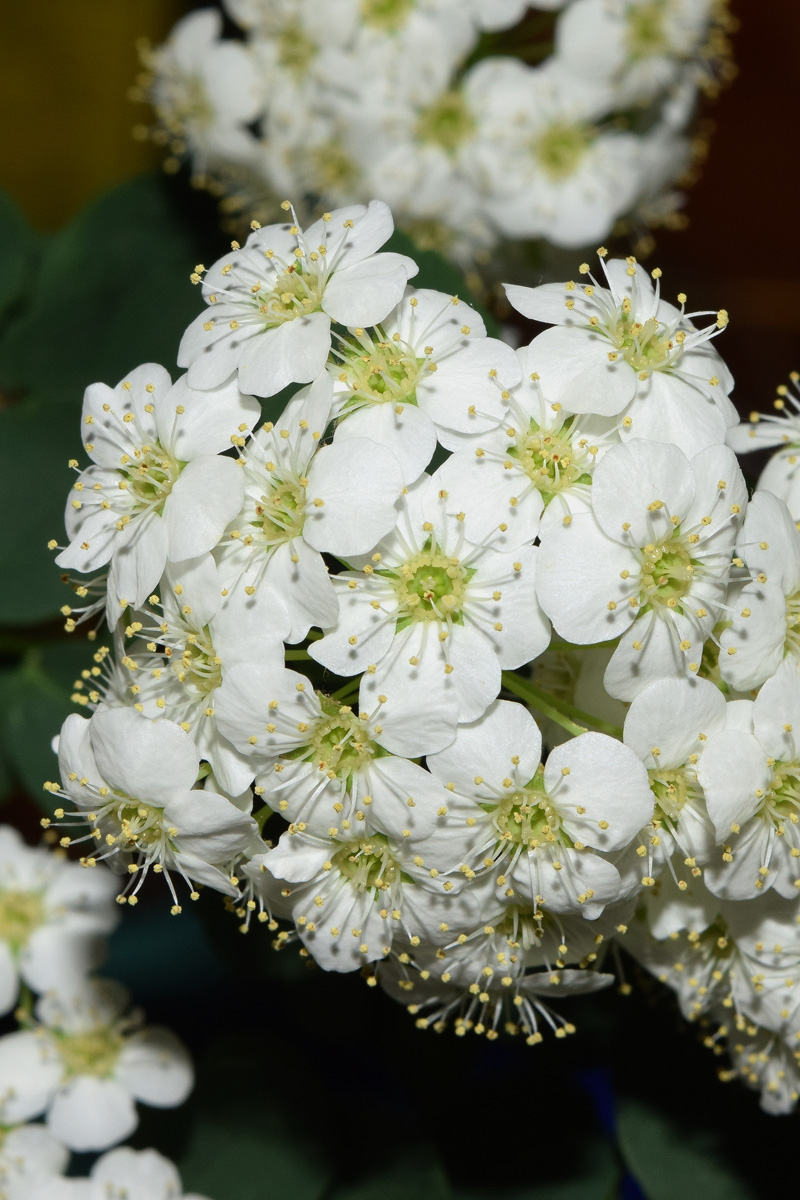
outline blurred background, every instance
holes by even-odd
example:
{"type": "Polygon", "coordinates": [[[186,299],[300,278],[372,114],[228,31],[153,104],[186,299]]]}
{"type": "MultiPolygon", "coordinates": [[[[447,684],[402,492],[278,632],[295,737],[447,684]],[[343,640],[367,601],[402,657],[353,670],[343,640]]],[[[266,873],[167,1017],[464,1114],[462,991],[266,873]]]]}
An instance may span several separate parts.
{"type": "MultiPolygon", "coordinates": [[[[178,1160],[188,1185],[219,1200],[588,1200],[763,1200],[793,1163],[793,1126],[760,1113],[754,1095],[717,1082],[713,1057],[655,984],[636,989],[625,1005],[614,994],[574,1003],[579,1037],[535,1048],[418,1033],[402,1009],[358,980],[325,977],[291,952],[271,955],[266,930],[238,940],[213,899],[174,921],[159,896],[146,896],[113,941],[108,973],[125,981],[152,1018],[175,1026],[204,1061],[194,1105],[144,1122],[137,1144],[155,1144],[178,1160]]],[[[82,387],[96,378],[112,383],[132,364],[152,358],[173,367],[178,335],[198,309],[187,275],[196,261],[213,261],[222,243],[213,199],[187,190],[184,178],[153,182],[162,154],[131,131],[149,116],[127,96],[139,70],[136,39],[159,43],[191,4],[170,0],[31,0],[4,8],[0,60],[0,188],[12,202],[0,200],[0,505],[5,516],[0,548],[0,818],[37,837],[41,781],[55,771],[48,741],[68,710],[75,677],[91,665],[91,646],[64,636],[58,610],[68,597],[44,546],[59,536],[82,387]]],[[[742,413],[766,406],[791,369],[800,369],[800,292],[793,269],[799,259],[797,66],[800,59],[800,17],[794,4],[734,0],[738,78],[703,115],[714,126],[701,178],[688,196],[686,230],[657,233],[651,264],[662,267],[670,292],[687,291],[690,307],[728,308],[732,323],[718,346],[737,379],[734,396],[742,413]]]]}

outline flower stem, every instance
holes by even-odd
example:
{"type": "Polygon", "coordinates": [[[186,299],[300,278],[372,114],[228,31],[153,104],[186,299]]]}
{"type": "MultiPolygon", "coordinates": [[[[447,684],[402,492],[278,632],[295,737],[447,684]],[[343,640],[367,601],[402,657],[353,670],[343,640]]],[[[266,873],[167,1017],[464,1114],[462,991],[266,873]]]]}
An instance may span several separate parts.
{"type": "Polygon", "coordinates": [[[592,728],[621,740],[623,731],[617,725],[586,713],[568,702],[541,689],[511,672],[503,672],[502,681],[507,690],[525,701],[531,706],[569,732],[577,736],[592,728]]]}
{"type": "Polygon", "coordinates": [[[285,650],[285,661],[291,661],[310,660],[310,654],[305,650],[301,649],[285,650]]]}

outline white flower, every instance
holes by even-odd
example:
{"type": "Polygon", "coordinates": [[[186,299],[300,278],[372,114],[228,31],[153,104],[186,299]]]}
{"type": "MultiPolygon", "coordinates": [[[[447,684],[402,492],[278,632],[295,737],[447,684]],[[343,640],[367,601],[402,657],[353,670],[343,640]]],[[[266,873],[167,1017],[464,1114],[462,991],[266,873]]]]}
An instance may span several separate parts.
{"type": "Polygon", "coordinates": [[[519,369],[508,346],[486,336],[483,320],[475,310],[457,299],[436,291],[408,288],[402,301],[376,329],[353,331],[335,347],[329,369],[334,379],[334,414],[338,419],[335,442],[354,437],[367,437],[389,448],[401,463],[406,485],[414,482],[428,465],[436,445],[436,428],[461,430],[470,427],[470,410],[502,411],[502,393],[519,380],[519,369]]]}
{"type": "Polygon", "coordinates": [[[338,603],[322,556],[324,552],[345,558],[364,553],[393,528],[397,519],[396,501],[403,487],[401,469],[392,452],[368,438],[356,437],[319,447],[330,419],[333,383],[325,372],[309,387],[296,395],[275,423],[267,423],[251,440],[244,454],[244,503],[216,553],[225,586],[255,588],[264,584],[276,591],[288,608],[291,624],[287,641],[302,641],[312,624],[326,626],[336,621],[338,603]]]}
{"type": "MultiPolygon", "coordinates": [[[[726,699],[715,685],[703,678],[657,680],[644,689],[634,700],[625,719],[624,740],[646,766],[655,802],[653,820],[640,833],[636,850],[648,884],[674,856],[681,860],[669,868],[681,878],[684,874],[683,867],[689,867],[693,877],[697,877],[713,851],[714,835],[697,778],[697,764],[709,738],[725,727],[726,699]]],[[[678,889],[685,890],[687,886],[685,879],[680,878],[678,889]]]]}
{"type": "Polygon", "coordinates": [[[48,1192],[66,1169],[69,1157],[68,1150],[41,1125],[29,1124],[0,1130],[0,1194],[6,1200],[47,1200],[48,1192]]]}
{"type": "Polygon", "coordinates": [[[63,1194],[60,1190],[57,1196],[35,1195],[30,1200],[207,1200],[196,1193],[184,1194],[178,1171],[172,1162],[153,1149],[135,1150],[128,1147],[121,1147],[103,1154],[94,1164],[89,1178],[65,1180],[63,1194]]]}
{"type": "Polygon", "coordinates": [[[679,891],[666,873],[650,896],[642,915],[630,926],[626,947],[639,962],[676,992],[682,1012],[688,1020],[697,1020],[718,1007],[729,1010],[727,1018],[742,1028],[745,1020],[755,1022],[788,1039],[800,1031],[800,938],[796,903],[772,896],[748,901],[726,902],[711,894],[699,879],[694,879],[686,892],[679,891]]]}
{"type": "Polygon", "coordinates": [[[583,77],[601,79],[614,85],[620,108],[651,99],[660,91],[668,89],[678,78],[685,60],[702,57],[713,11],[713,0],[575,0],[559,19],[556,31],[556,53],[567,67],[583,77]]]}
{"type": "Polygon", "coordinates": [[[247,762],[266,803],[302,831],[333,836],[341,831],[358,835],[423,836],[436,824],[437,810],[448,803],[448,795],[427,771],[390,751],[399,747],[402,754],[416,755],[418,746],[431,741],[430,725],[439,726],[436,741],[451,740],[455,726],[443,712],[428,712],[424,703],[396,705],[388,695],[375,696],[372,678],[365,675],[361,686],[359,710],[314,690],[310,681],[293,671],[272,671],[256,663],[242,663],[230,669],[217,696],[217,716],[221,728],[247,762]]]}
{"type": "Polygon", "coordinates": [[[147,50],[144,55],[146,65],[154,76],[148,94],[160,122],[173,140],[191,152],[194,172],[201,176],[220,160],[245,161],[253,155],[257,143],[246,127],[258,117],[263,106],[262,91],[251,54],[240,42],[220,39],[222,15],[208,8],[188,15],[176,23],[168,40],[155,51],[147,50]]]}
{"type": "Polygon", "coordinates": [[[296,224],[270,225],[252,232],[243,248],[236,248],[209,269],[203,281],[203,295],[213,314],[201,313],[185,332],[178,354],[178,364],[187,367],[191,385],[208,389],[217,387],[237,369],[242,388],[262,396],[271,396],[292,382],[309,383],[323,370],[331,345],[331,320],[347,326],[375,325],[398,303],[409,277],[417,273],[417,265],[403,255],[376,252],[394,230],[390,209],[378,200],[367,206],[355,205],[330,212],[303,232],[296,224]]]}
{"type": "Polygon", "coordinates": [[[112,876],[103,870],[89,874],[78,865],[45,849],[28,847],[14,828],[0,825],[0,1015],[9,1012],[17,1002],[20,980],[38,992],[67,985],[98,965],[103,956],[106,936],[116,925],[117,913],[111,902],[116,890],[112,876]]]}
{"type": "Polygon", "coordinates": [[[722,863],[705,868],[705,881],[712,892],[726,899],[746,900],[772,887],[785,898],[796,898],[800,887],[800,676],[796,659],[788,659],[763,686],[754,702],[738,701],[735,725],[710,738],[699,764],[698,777],[705,793],[708,811],[716,831],[717,841],[722,847],[722,863]]]}
{"type": "Polygon", "coordinates": [[[734,1068],[722,1078],[741,1078],[751,1089],[761,1092],[760,1105],[763,1111],[771,1115],[787,1115],[795,1110],[800,1094],[800,1051],[795,1044],[789,1044],[773,1033],[749,1024],[742,1030],[730,1033],[729,1050],[734,1068]]]}
{"type": "Polygon", "coordinates": [[[542,737],[530,713],[520,704],[497,700],[477,723],[460,726],[451,747],[428,757],[429,768],[451,791],[474,800],[478,806],[467,822],[476,833],[468,866],[490,869],[499,897],[512,904],[527,903],[553,913],[581,913],[591,920],[618,897],[621,879],[615,867],[598,853],[622,849],[652,816],[653,802],[646,771],[630,749],[605,734],[586,733],[551,751],[546,763],[541,763],[542,737]]]}
{"type": "MultiPolygon", "coordinates": [[[[477,496],[468,516],[451,508],[441,471],[422,478],[405,494],[397,528],[374,547],[372,554],[351,560],[360,570],[345,571],[332,580],[340,601],[339,620],[309,651],[315,660],[344,677],[375,667],[375,684],[388,695],[404,695],[413,689],[432,710],[438,705],[455,706],[459,720],[475,720],[499,693],[501,669],[517,667],[541,654],[549,639],[549,626],[537,607],[534,581],[536,552],[530,545],[508,551],[504,545],[503,507],[491,496],[477,496]]],[[[424,750],[441,748],[430,743],[424,750]]]]}
{"type": "Polygon", "coordinates": [[[477,95],[482,137],[472,150],[471,175],[483,182],[485,212],[507,237],[543,237],[559,247],[581,247],[606,237],[618,216],[630,209],[642,185],[639,139],[636,135],[597,124],[615,106],[608,90],[562,70],[557,60],[532,68],[514,59],[487,59],[473,67],[466,77],[477,95]]]}
{"type": "Polygon", "coordinates": [[[703,645],[713,628],[724,601],[738,521],[746,503],[746,486],[733,454],[723,445],[710,446],[689,461],[677,447],[645,441],[635,441],[610,449],[595,470],[591,490],[592,512],[575,512],[569,525],[550,525],[543,534],[537,570],[537,595],[562,636],[576,643],[592,643],[622,636],[605,674],[605,687],[612,696],[631,701],[648,683],[662,677],[679,677],[699,668],[703,645]]]}
{"type": "MultiPolygon", "coordinates": [[[[98,846],[83,857],[88,866],[104,858],[117,871],[130,874],[123,896],[135,882],[133,897],[151,868],[165,876],[174,902],[172,912],[180,912],[170,872],[234,896],[239,893],[231,882],[229,864],[247,847],[257,828],[253,819],[220,794],[195,789],[199,768],[199,753],[189,734],[167,719],[154,721],[127,707],[98,710],[89,721],[75,714],[68,717],[61,730],[58,754],[64,792],[52,783],[47,789],[67,797],[76,804],[76,817],[90,826],[85,840],[96,840],[98,846]]],[[[58,809],[55,817],[63,821],[63,810],[58,809]]],[[[193,899],[198,894],[190,883],[193,899]]]]}
{"type": "Polygon", "coordinates": [[[763,468],[757,484],[757,490],[771,492],[787,504],[793,519],[800,519],[800,471],[797,466],[800,461],[800,375],[793,373],[790,377],[793,388],[791,392],[786,385],[779,385],[774,403],[775,413],[766,414],[751,411],[748,421],[728,430],[727,443],[739,454],[780,447],[763,468]]]}
{"type": "Polygon", "coordinates": [[[307,949],[324,969],[343,972],[355,970],[389,954],[396,938],[414,944],[444,940],[475,923],[477,914],[461,879],[448,878],[427,851],[428,837],[359,836],[356,830],[336,832],[324,838],[292,827],[271,851],[250,861],[260,873],[260,885],[268,897],[288,906],[299,935],[307,949]]]}
{"type": "Polygon", "coordinates": [[[213,557],[207,555],[167,567],[161,585],[160,612],[142,611],[125,632],[147,639],[147,655],[138,656],[130,647],[124,657],[130,693],[123,702],[129,705],[134,698],[139,709],[151,716],[164,715],[190,733],[202,758],[209,762],[223,789],[236,795],[253,780],[250,767],[219,732],[215,718],[215,698],[226,671],[236,662],[251,662],[280,671],[284,662],[283,638],[287,637],[291,626],[288,613],[278,594],[268,587],[257,588],[251,596],[243,586],[224,590],[213,557]],[[159,646],[166,657],[152,657],[159,646]]]}
{"type": "Polygon", "coordinates": [[[685,314],[685,297],[681,294],[678,309],[660,298],[660,270],[654,270],[655,289],[635,259],[606,261],[600,255],[607,288],[598,283],[584,263],[580,272],[590,283],[545,284],[533,289],[506,284],[506,291],[511,304],[526,317],[556,325],[533,339],[529,364],[541,377],[546,396],[573,412],[588,412],[608,416],[625,413],[620,436],[672,443],[691,455],[709,445],[725,442],[726,430],[739,419],[728,395],[734,382],[722,359],[708,343],[728,322],[727,312],[685,314]],[[716,321],[702,329],[695,328],[693,318],[712,314],[716,321]]]}
{"type": "Polygon", "coordinates": [[[233,380],[210,392],[195,392],[184,375],[172,386],[168,372],[153,363],[138,367],[114,389],[97,383],[86,390],[83,407],[84,446],[95,465],[80,473],[66,508],[66,526],[71,545],[57,556],[57,565],[89,573],[109,563],[107,620],[113,628],[121,608],[140,605],[157,585],[166,563],[194,557],[212,549],[241,505],[243,490],[241,470],[234,460],[221,455],[224,450],[242,443],[260,416],[259,402],[241,393],[233,380]]]}
{"type": "Polygon", "coordinates": [[[537,374],[529,370],[532,346],[519,349],[516,354],[523,371],[523,381],[509,393],[503,412],[485,432],[479,426],[488,422],[475,420],[478,432],[448,436],[449,431],[440,432],[440,440],[454,448],[465,447],[449,460],[442,472],[452,499],[467,511],[470,499],[479,496],[501,506],[503,518],[518,543],[532,542],[539,532],[540,521],[570,520],[572,500],[579,500],[579,510],[589,501],[591,478],[596,464],[610,447],[619,442],[616,420],[589,415],[574,415],[546,397],[537,374]]]}
{"type": "Polygon", "coordinates": [[[186,1050],[173,1033],[160,1027],[142,1027],[140,1018],[125,1015],[129,996],[121,986],[108,980],[88,980],[68,994],[50,994],[38,1000],[34,1028],[17,1031],[0,1039],[0,1121],[6,1124],[45,1114],[48,1130],[75,1151],[103,1150],[128,1137],[138,1124],[135,1101],[166,1109],[183,1103],[193,1086],[193,1071],[186,1050]]]}
{"type": "Polygon", "coordinates": [[[800,534],[785,504],[767,490],[755,494],[747,509],[739,552],[752,579],[738,590],[729,611],[730,624],[720,635],[719,669],[723,679],[741,692],[757,687],[774,674],[785,657],[800,659],[800,534]]]}

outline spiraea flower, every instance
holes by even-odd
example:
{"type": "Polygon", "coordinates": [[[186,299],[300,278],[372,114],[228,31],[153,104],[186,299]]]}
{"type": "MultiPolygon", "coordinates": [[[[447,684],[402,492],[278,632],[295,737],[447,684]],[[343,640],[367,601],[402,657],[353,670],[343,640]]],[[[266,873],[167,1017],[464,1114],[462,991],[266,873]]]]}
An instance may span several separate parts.
{"type": "Polygon", "coordinates": [[[87,980],[61,994],[51,993],[38,1000],[33,1025],[0,1038],[0,1118],[5,1125],[45,1114],[48,1131],[76,1152],[104,1150],[129,1136],[137,1126],[136,1101],[160,1108],[175,1107],[186,1099],[193,1085],[193,1070],[185,1047],[167,1028],[142,1026],[141,1014],[126,1015],[129,999],[124,988],[110,980],[87,980]]]}
{"type": "Polygon", "coordinates": [[[393,231],[392,215],[385,204],[374,200],[369,206],[355,205],[333,211],[302,232],[296,223],[262,227],[250,234],[244,247],[234,246],[232,252],[212,265],[202,279],[203,296],[209,308],[188,327],[179,348],[178,364],[187,367],[189,381],[195,388],[217,388],[236,370],[243,389],[268,398],[292,382],[309,383],[323,370],[331,347],[331,321],[347,326],[365,326],[378,324],[399,301],[408,280],[417,271],[411,259],[395,253],[376,253],[393,231]]]}
{"type": "Polygon", "coordinates": [[[311,625],[331,625],[336,619],[339,604],[322,555],[326,553],[347,557],[363,554],[396,525],[396,502],[403,486],[401,467],[392,452],[368,437],[356,437],[320,446],[331,417],[332,380],[323,372],[312,385],[295,396],[275,423],[266,423],[249,442],[244,452],[244,504],[215,551],[226,587],[252,589],[265,585],[276,591],[289,611],[290,627],[287,638],[292,643],[304,639],[311,625]]]}
{"type": "Polygon", "coordinates": [[[776,672],[784,658],[800,659],[800,535],[786,504],[768,491],[758,491],[748,506],[743,528],[739,553],[751,580],[738,589],[729,610],[729,623],[720,636],[719,668],[723,679],[739,692],[758,687],[776,672]]]}
{"type": "Polygon", "coordinates": [[[483,320],[475,310],[458,299],[433,290],[408,288],[400,304],[374,329],[353,330],[334,347],[329,368],[334,380],[334,415],[337,419],[336,440],[364,436],[391,449],[403,468],[405,485],[413,483],[428,465],[436,447],[437,428],[445,445],[451,430],[461,434],[474,426],[485,429],[486,415],[504,413],[508,389],[519,380],[519,369],[508,346],[487,336],[483,320]]]}
{"type": "Polygon", "coordinates": [[[655,288],[635,259],[606,261],[601,251],[602,284],[591,273],[588,264],[582,264],[581,273],[588,283],[545,284],[533,289],[510,285],[505,286],[510,303],[524,316],[556,326],[535,337],[529,358],[530,367],[540,375],[546,395],[572,412],[625,416],[620,428],[621,436],[672,443],[691,455],[710,445],[724,443],[727,429],[739,420],[728,395],[733,385],[732,376],[710,342],[729,322],[726,311],[685,313],[686,296],[679,294],[679,309],[661,298],[660,270],[654,270],[655,288]],[[701,316],[714,316],[714,322],[698,330],[692,322],[701,316]]]}
{"type": "Polygon", "coordinates": [[[610,449],[594,471],[591,494],[592,510],[574,514],[570,525],[551,525],[543,536],[537,571],[537,597],[563,637],[580,644],[620,639],[605,674],[605,689],[613,696],[630,701],[649,683],[661,678],[680,677],[699,669],[704,641],[709,637],[724,603],[734,542],[746,502],[746,487],[734,455],[723,445],[710,446],[690,460],[675,446],[637,440],[610,449]]]}
{"type": "Polygon", "coordinates": [[[8,826],[0,826],[0,1015],[9,1012],[16,1004],[21,982],[39,993],[80,977],[102,961],[106,936],[113,930],[118,916],[112,901],[116,890],[112,876],[105,872],[86,873],[79,865],[45,849],[27,846],[16,830],[8,826]]]}
{"type": "Polygon", "coordinates": [[[589,732],[553,750],[543,765],[541,733],[531,715],[519,704],[497,700],[479,721],[460,727],[451,746],[427,758],[431,771],[450,791],[473,800],[476,808],[467,818],[467,827],[473,831],[472,850],[464,865],[468,872],[490,870],[498,895],[512,904],[525,903],[552,913],[582,913],[590,920],[619,897],[621,876],[604,855],[627,846],[634,834],[652,817],[653,801],[645,769],[630,749],[608,736],[589,732]]]}
{"type": "Polygon", "coordinates": [[[0,1194],[11,1200],[43,1200],[53,1192],[67,1167],[69,1154],[65,1146],[40,1124],[26,1124],[3,1128],[0,1135],[0,1194]]]}
{"type": "Polygon", "coordinates": [[[178,1171],[172,1162],[153,1149],[135,1150],[128,1147],[120,1147],[105,1153],[94,1164],[88,1178],[59,1181],[58,1191],[48,1195],[34,1195],[30,1200],[119,1200],[203,1200],[208,1199],[196,1193],[184,1193],[178,1171]]]}
{"type": "Polygon", "coordinates": [[[729,1035],[728,1049],[732,1062],[732,1070],[720,1074],[724,1080],[739,1078],[752,1090],[760,1092],[760,1107],[769,1115],[785,1115],[793,1112],[800,1097],[800,1051],[796,1043],[786,1041],[770,1031],[761,1029],[755,1023],[747,1022],[742,1029],[726,1030],[729,1035]]]}
{"type": "MultiPolygon", "coordinates": [[[[63,789],[49,783],[48,790],[71,801],[76,809],[68,817],[78,825],[89,824],[89,833],[77,840],[65,835],[61,844],[90,841],[95,845],[81,859],[88,867],[105,860],[115,870],[130,877],[123,896],[133,889],[132,901],[149,871],[164,875],[172,896],[174,913],[181,912],[172,878],[173,874],[186,881],[195,899],[197,882],[236,897],[237,889],[230,879],[230,865],[251,842],[258,829],[252,818],[223,796],[195,786],[199,775],[199,753],[189,734],[167,719],[152,720],[130,708],[109,708],[97,712],[88,720],[73,713],[65,722],[59,738],[59,760],[63,789]]],[[[59,824],[66,820],[63,808],[55,811],[59,824]]]]}
{"type": "MultiPolygon", "coordinates": [[[[428,704],[455,705],[460,721],[475,720],[499,693],[501,669],[512,668],[537,656],[547,645],[550,630],[537,605],[535,587],[536,551],[528,545],[509,550],[503,546],[505,507],[492,496],[481,496],[470,515],[453,508],[440,471],[432,476],[423,475],[405,494],[396,530],[376,545],[371,554],[351,558],[357,569],[343,572],[333,579],[340,603],[339,621],[309,648],[312,657],[329,669],[346,676],[374,668],[376,684],[385,692],[426,694],[428,704]]],[[[434,748],[421,743],[420,752],[434,748]]]]}
{"type": "Polygon", "coordinates": [[[212,392],[196,392],[183,376],[173,385],[164,367],[145,363],[113,388],[97,383],[86,390],[83,407],[84,448],[95,465],[80,473],[67,505],[65,520],[71,544],[57,556],[57,565],[88,573],[108,565],[108,622],[113,626],[125,606],[140,606],[158,584],[166,563],[194,557],[212,549],[241,505],[243,493],[242,469],[222,452],[241,443],[260,417],[260,405],[253,397],[242,395],[235,380],[226,380],[212,392]]]}
{"type": "Polygon", "coordinates": [[[724,729],[710,738],[699,764],[698,777],[706,796],[708,812],[715,828],[720,858],[705,869],[705,882],[714,893],[726,899],[745,900],[771,888],[788,899],[796,899],[800,885],[800,670],[794,658],[786,660],[763,686],[754,702],[740,701],[737,712],[731,713],[724,729]]]}

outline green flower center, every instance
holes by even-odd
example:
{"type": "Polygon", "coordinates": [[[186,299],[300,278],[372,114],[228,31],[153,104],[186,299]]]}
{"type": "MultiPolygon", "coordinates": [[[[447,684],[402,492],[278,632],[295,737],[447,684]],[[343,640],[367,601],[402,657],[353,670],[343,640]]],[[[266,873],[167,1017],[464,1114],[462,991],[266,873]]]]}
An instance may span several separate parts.
{"type": "Polygon", "coordinates": [[[216,118],[215,108],[209,100],[203,80],[197,75],[178,74],[171,78],[167,74],[162,74],[156,89],[156,99],[158,115],[167,129],[175,135],[183,135],[188,128],[206,128],[211,126],[216,118]]]}
{"type": "Polygon", "coordinates": [[[123,850],[139,849],[144,851],[149,847],[162,844],[166,835],[173,836],[178,832],[174,829],[163,830],[163,809],[119,793],[120,799],[108,806],[107,811],[114,814],[121,830],[116,840],[121,843],[123,850]]]}
{"type": "Polygon", "coordinates": [[[678,822],[682,810],[689,799],[698,792],[696,783],[689,775],[685,768],[666,770],[655,768],[648,771],[651,789],[655,797],[656,802],[653,819],[653,823],[656,828],[664,824],[673,826],[678,822]]]}
{"type": "MultiPolygon", "coordinates": [[[[670,364],[675,348],[675,341],[666,335],[666,327],[653,317],[641,323],[634,320],[630,302],[626,298],[617,314],[616,319],[607,326],[605,331],[617,350],[637,373],[647,373],[670,364]]],[[[677,339],[679,344],[682,333],[677,339]]]]}
{"type": "Polygon", "coordinates": [[[319,769],[326,771],[329,777],[346,781],[367,762],[386,753],[376,746],[369,734],[367,725],[351,709],[318,692],[323,715],[315,724],[307,744],[294,752],[290,757],[304,759],[312,757],[319,769]]]}
{"type": "Polygon", "coordinates": [[[457,559],[426,549],[404,564],[393,573],[395,577],[393,581],[399,603],[397,632],[413,621],[441,621],[449,618],[459,623],[463,622],[462,610],[467,582],[474,572],[462,567],[457,559]]]}
{"type": "Polygon", "coordinates": [[[123,1039],[114,1026],[98,1028],[77,1034],[57,1033],[57,1047],[64,1064],[67,1076],[86,1075],[103,1078],[109,1077],[113,1072],[123,1045],[123,1039]]]}
{"type": "Polygon", "coordinates": [[[592,143],[594,135],[591,128],[582,124],[560,123],[552,126],[536,139],[533,148],[534,156],[542,168],[551,179],[559,181],[573,175],[580,165],[592,143]]]}
{"type": "Polygon", "coordinates": [[[179,662],[173,662],[173,668],[176,672],[180,681],[188,688],[205,695],[215,690],[222,682],[221,660],[216,654],[207,626],[200,634],[190,634],[187,639],[187,644],[179,662]]]}
{"type": "Polygon", "coordinates": [[[500,843],[523,845],[531,849],[557,843],[566,844],[566,839],[562,829],[560,817],[543,785],[543,767],[540,766],[529,784],[502,797],[497,805],[486,809],[491,812],[500,843]]]}
{"type": "Polygon", "coordinates": [[[43,923],[45,915],[44,899],[41,893],[8,889],[0,889],[0,942],[6,942],[14,954],[26,945],[32,933],[43,923]]]}
{"type": "Polygon", "coordinates": [[[773,772],[770,787],[761,800],[758,812],[762,817],[771,822],[778,828],[782,827],[787,820],[793,824],[800,822],[800,764],[776,762],[773,766],[773,772]]]}
{"type": "Polygon", "coordinates": [[[350,341],[339,352],[342,357],[338,379],[348,387],[351,393],[344,405],[346,410],[367,404],[416,404],[416,386],[428,360],[415,356],[412,348],[397,335],[391,340],[358,344],[350,341]]]}
{"type": "Polygon", "coordinates": [[[386,838],[381,835],[376,835],[367,840],[355,840],[344,845],[336,852],[331,861],[340,874],[361,890],[385,891],[401,879],[401,869],[392,856],[386,838]]]}
{"type": "Polygon", "coordinates": [[[320,277],[316,272],[304,273],[300,261],[289,265],[284,272],[275,279],[269,289],[263,288],[254,293],[254,301],[265,322],[265,327],[270,328],[320,310],[321,306],[322,289],[320,277]]]}
{"type": "Polygon", "coordinates": [[[666,29],[666,6],[663,0],[652,0],[654,2],[630,6],[626,15],[627,25],[627,39],[628,51],[631,58],[640,59],[663,53],[669,47],[666,29]]]}
{"type": "Polygon", "coordinates": [[[362,18],[365,24],[389,32],[396,32],[404,23],[415,6],[415,0],[361,0],[360,9],[362,18]]]}
{"type": "Polygon", "coordinates": [[[123,467],[127,493],[134,498],[135,511],[146,509],[161,514],[167,499],[186,464],[174,458],[157,443],[152,447],[147,445],[134,450],[134,460],[129,460],[123,467]]]}
{"type": "Polygon", "coordinates": [[[786,626],[785,653],[792,653],[796,656],[800,656],[800,591],[786,598],[786,626]]]}
{"type": "Polygon", "coordinates": [[[661,607],[679,610],[681,598],[689,591],[695,576],[696,564],[678,534],[657,545],[651,543],[643,548],[640,580],[641,590],[642,606],[661,607]]]}
{"type": "Polygon", "coordinates": [[[416,132],[418,139],[422,142],[436,145],[453,155],[458,149],[472,134],[476,127],[476,120],[460,91],[450,90],[422,112],[418,118],[416,132]]]}
{"type": "Polygon", "coordinates": [[[270,490],[263,494],[255,510],[255,517],[250,523],[260,530],[268,546],[281,544],[301,535],[305,522],[306,482],[300,479],[284,481],[277,479],[270,481],[270,490]]]}
{"type": "Polygon", "coordinates": [[[559,493],[579,483],[590,483],[591,477],[587,472],[587,467],[592,466],[598,447],[589,445],[588,438],[573,444],[571,433],[576,420],[571,416],[558,429],[542,430],[532,419],[527,433],[516,434],[516,442],[507,449],[508,457],[518,463],[542,495],[546,505],[559,493]]]}
{"type": "Polygon", "coordinates": [[[317,48],[315,44],[306,34],[300,24],[289,24],[282,29],[277,38],[277,53],[279,62],[282,67],[300,77],[304,76],[317,53],[317,48]]]}

